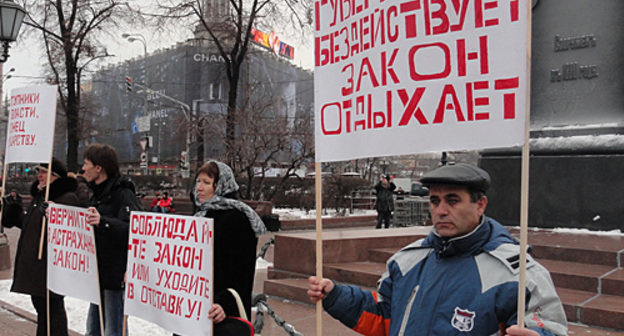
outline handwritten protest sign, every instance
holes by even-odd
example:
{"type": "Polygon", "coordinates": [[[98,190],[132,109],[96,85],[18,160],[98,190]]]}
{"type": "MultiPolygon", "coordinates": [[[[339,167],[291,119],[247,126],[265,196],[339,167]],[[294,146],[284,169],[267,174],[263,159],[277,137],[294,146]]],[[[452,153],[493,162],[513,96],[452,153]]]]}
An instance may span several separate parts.
{"type": "Polygon", "coordinates": [[[127,271],[127,285],[125,307],[125,313],[157,324],[173,332],[185,335],[211,335],[212,322],[207,316],[212,300],[212,270],[213,220],[207,218],[140,212],[132,212],[130,218],[130,228],[127,271]]]}
{"type": "Polygon", "coordinates": [[[464,150],[521,145],[524,140],[524,124],[527,89],[527,8],[518,0],[358,0],[348,1],[316,0],[315,5],[315,132],[317,162],[344,160],[362,157],[396,155],[448,150],[464,150]]]}
{"type": "Polygon", "coordinates": [[[56,106],[56,86],[41,85],[14,89],[11,92],[7,131],[5,155],[5,163],[24,162],[49,162],[53,146],[56,106]]]}
{"type": "Polygon", "coordinates": [[[47,281],[49,289],[57,293],[81,299],[96,304],[100,303],[97,266],[96,249],[94,235],[91,225],[86,223],[87,211],[82,208],[57,204],[51,204],[49,208],[47,258],[47,281]]]}

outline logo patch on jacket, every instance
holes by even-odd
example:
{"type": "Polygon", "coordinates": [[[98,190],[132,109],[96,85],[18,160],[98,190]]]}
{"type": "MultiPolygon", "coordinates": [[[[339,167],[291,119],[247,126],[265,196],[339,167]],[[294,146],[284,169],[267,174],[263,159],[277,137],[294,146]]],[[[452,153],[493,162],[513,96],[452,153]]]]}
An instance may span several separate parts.
{"type": "Polygon", "coordinates": [[[474,326],[474,320],[476,313],[471,311],[462,309],[457,306],[454,311],[454,314],[452,318],[451,323],[453,327],[461,332],[467,332],[472,330],[474,326]]]}

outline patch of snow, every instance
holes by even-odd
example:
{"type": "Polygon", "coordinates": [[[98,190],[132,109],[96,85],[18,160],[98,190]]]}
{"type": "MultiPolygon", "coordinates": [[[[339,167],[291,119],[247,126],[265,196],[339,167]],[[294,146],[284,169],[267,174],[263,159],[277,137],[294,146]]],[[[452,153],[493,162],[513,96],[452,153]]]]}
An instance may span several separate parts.
{"type": "Polygon", "coordinates": [[[605,123],[603,124],[595,124],[581,125],[577,124],[573,125],[553,126],[549,126],[539,129],[540,130],[561,130],[580,129],[584,129],[605,128],[612,128],[621,126],[617,123],[605,123]]]}
{"type": "MultiPolygon", "coordinates": [[[[302,209],[286,208],[274,208],[272,213],[280,215],[280,220],[289,219],[307,219],[316,218],[316,210],[314,209],[306,213],[306,211],[302,209]]],[[[354,209],[354,213],[349,213],[348,209],[345,213],[345,216],[365,216],[376,215],[376,210],[358,209],[354,209]]],[[[326,218],[337,217],[341,215],[337,213],[335,209],[324,209],[325,214],[322,215],[322,218],[326,218]]]]}
{"type": "Polygon", "coordinates": [[[620,147],[624,145],[624,136],[615,134],[607,134],[603,135],[590,135],[561,137],[548,137],[532,139],[530,141],[531,150],[541,150],[541,149],[553,151],[559,149],[583,149],[591,146],[604,148],[608,148],[616,146],[620,147]]]}
{"type": "Polygon", "coordinates": [[[555,228],[551,231],[558,233],[582,234],[588,234],[604,236],[624,236],[624,234],[621,230],[617,229],[612,230],[608,231],[593,231],[588,229],[566,228],[555,228]]]}
{"type": "Polygon", "coordinates": [[[272,267],[273,265],[273,263],[269,262],[262,258],[257,258],[256,263],[256,270],[264,269],[268,269],[268,267],[272,267]]]}
{"type": "MultiPolygon", "coordinates": [[[[65,305],[67,313],[69,328],[83,335],[86,330],[86,320],[89,303],[81,300],[69,297],[65,297],[65,305]]],[[[35,315],[36,317],[36,312],[31,302],[29,295],[14,293],[9,291],[12,280],[0,280],[0,300],[4,301],[12,305],[20,308],[35,315]]],[[[154,324],[132,316],[128,316],[128,335],[170,336],[172,333],[154,324]]]]}

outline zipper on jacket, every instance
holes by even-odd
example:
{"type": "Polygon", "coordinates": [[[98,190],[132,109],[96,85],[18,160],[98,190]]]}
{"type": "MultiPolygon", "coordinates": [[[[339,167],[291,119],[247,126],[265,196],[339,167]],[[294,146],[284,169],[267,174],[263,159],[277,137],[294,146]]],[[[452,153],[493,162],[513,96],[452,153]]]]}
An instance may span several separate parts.
{"type": "Polygon", "coordinates": [[[414,287],[411,293],[408,301],[407,304],[399,331],[398,336],[404,336],[405,331],[412,307],[417,293],[419,289],[419,285],[415,286],[417,287],[414,287]]]}

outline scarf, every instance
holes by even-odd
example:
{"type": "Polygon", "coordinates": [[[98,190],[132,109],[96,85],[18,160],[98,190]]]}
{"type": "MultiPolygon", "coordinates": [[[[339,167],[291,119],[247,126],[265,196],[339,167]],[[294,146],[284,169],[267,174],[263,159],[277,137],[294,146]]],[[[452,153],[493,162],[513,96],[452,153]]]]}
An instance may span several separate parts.
{"type": "Polygon", "coordinates": [[[214,196],[202,203],[199,199],[197,188],[197,183],[193,186],[192,193],[192,200],[199,210],[194,216],[204,217],[208,211],[219,210],[229,210],[234,209],[243,212],[249,220],[252,229],[255,233],[256,237],[266,233],[266,228],[263,222],[256,212],[251,207],[244,203],[235,199],[228,198],[225,196],[238,191],[239,187],[234,178],[233,172],[229,166],[224,163],[217,161],[208,161],[215,163],[219,170],[219,176],[214,196]]]}

